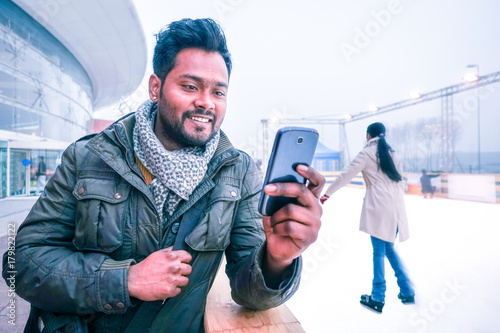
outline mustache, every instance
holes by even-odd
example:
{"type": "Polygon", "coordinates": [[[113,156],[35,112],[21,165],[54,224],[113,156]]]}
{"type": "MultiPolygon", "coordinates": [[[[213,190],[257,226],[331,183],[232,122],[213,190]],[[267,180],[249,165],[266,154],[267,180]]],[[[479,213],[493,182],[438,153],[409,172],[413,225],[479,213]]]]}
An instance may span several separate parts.
{"type": "Polygon", "coordinates": [[[198,109],[187,111],[183,113],[183,119],[185,119],[189,117],[197,115],[204,116],[208,116],[213,119],[214,123],[217,118],[217,116],[212,111],[203,109],[199,108],[201,109],[198,109]]]}

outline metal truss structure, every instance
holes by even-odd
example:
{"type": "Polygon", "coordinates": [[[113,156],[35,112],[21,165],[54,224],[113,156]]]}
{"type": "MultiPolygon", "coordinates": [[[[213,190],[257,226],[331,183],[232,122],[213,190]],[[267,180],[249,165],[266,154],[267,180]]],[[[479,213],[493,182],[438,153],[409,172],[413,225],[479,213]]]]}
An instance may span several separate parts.
{"type": "MultiPolygon", "coordinates": [[[[441,99],[441,130],[442,128],[440,147],[440,167],[442,171],[448,172],[452,169],[454,152],[454,142],[453,119],[454,115],[453,102],[453,95],[459,93],[478,88],[500,81],[500,71],[482,76],[478,76],[476,81],[470,82],[464,82],[422,94],[415,98],[410,98],[377,108],[376,110],[360,112],[354,115],[309,117],[297,118],[279,119],[278,123],[289,124],[291,125],[296,124],[303,126],[316,124],[331,125],[340,125],[339,143],[341,154],[340,166],[343,167],[350,161],[346,135],[345,124],[380,115],[380,114],[394,111],[437,99],[441,99]]],[[[267,130],[269,119],[262,119],[261,122],[264,138],[268,138],[267,130]]],[[[267,161],[265,153],[268,149],[268,140],[264,140],[264,152],[263,161],[267,161]]]]}

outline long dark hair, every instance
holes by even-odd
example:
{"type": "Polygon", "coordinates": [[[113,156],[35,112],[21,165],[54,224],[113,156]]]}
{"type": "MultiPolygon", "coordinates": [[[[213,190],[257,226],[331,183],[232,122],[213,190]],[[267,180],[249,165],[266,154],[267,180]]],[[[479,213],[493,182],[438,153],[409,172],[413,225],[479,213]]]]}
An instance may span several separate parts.
{"type": "Polygon", "coordinates": [[[398,182],[402,180],[402,177],[396,168],[393,160],[390,153],[394,151],[386,141],[385,138],[385,134],[386,130],[384,125],[380,122],[376,122],[368,126],[367,132],[372,138],[379,137],[377,149],[377,156],[380,169],[393,181],[398,182]]]}

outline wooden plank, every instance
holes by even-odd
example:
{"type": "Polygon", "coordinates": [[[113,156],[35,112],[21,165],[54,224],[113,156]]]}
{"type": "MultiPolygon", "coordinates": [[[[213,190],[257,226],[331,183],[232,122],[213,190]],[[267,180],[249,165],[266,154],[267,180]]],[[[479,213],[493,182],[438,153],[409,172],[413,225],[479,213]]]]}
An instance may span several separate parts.
{"type": "Polygon", "coordinates": [[[229,281],[224,271],[225,261],[219,271],[212,287],[208,295],[205,316],[205,331],[208,333],[305,333],[304,329],[285,304],[275,308],[264,311],[257,311],[248,309],[237,304],[231,299],[229,281]]]}

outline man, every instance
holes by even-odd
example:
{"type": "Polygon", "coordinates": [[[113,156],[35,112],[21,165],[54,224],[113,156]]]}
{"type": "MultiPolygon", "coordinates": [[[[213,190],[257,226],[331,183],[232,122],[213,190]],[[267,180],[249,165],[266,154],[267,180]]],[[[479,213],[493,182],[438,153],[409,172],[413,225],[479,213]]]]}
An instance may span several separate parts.
{"type": "Polygon", "coordinates": [[[431,178],[435,178],[440,176],[440,174],[436,174],[432,175],[427,174],[426,169],[422,169],[422,176],[420,177],[421,189],[421,193],[423,194],[424,198],[425,199],[426,199],[428,194],[430,194],[430,195],[431,200],[434,196],[434,192],[435,194],[436,187],[432,185],[431,180],[431,178]]]}
{"type": "Polygon", "coordinates": [[[40,161],[38,165],[37,174],[36,172],[37,178],[37,189],[36,193],[37,195],[41,193],[46,184],[46,165],[44,161],[44,157],[40,155],[40,161]]]}
{"type": "MultiPolygon", "coordinates": [[[[58,313],[93,314],[88,325],[92,332],[119,332],[139,322],[143,331],[160,332],[203,332],[203,317],[206,297],[225,252],[227,261],[226,272],[230,279],[233,300],[246,307],[265,310],[285,302],[298,287],[301,267],[300,255],[317,237],[322,211],[318,201],[325,179],[312,168],[301,166],[297,171],[309,180],[309,185],[293,184],[270,185],[265,189],[268,194],[297,197],[300,205],[289,205],[270,217],[261,217],[256,209],[261,185],[256,166],[248,155],[234,148],[220,128],[225,115],[231,61],[222,29],[211,19],[184,20],[172,23],[158,34],[149,86],[150,101],[144,103],[135,113],[124,117],[99,134],[82,138],[68,148],[58,169],[47,185],[46,189],[19,230],[16,242],[16,292],[38,308],[58,313]],[[141,321],[143,306],[164,300],[151,322],[141,321]],[[192,230],[184,230],[191,221],[196,222],[192,230]]],[[[4,279],[7,270],[4,255],[4,279]]]]}

